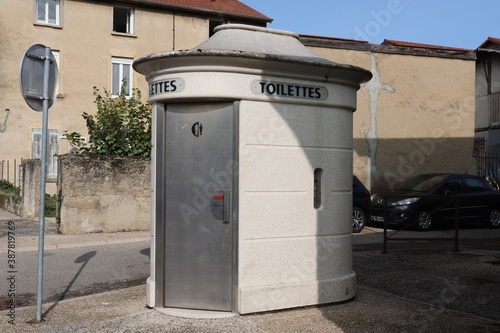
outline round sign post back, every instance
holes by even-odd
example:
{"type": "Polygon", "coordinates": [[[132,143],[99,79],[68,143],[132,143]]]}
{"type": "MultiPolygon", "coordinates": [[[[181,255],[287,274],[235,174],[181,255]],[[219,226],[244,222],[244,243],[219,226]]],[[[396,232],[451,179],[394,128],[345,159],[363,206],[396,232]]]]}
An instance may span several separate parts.
{"type": "MultiPolygon", "coordinates": [[[[28,48],[21,61],[20,68],[20,86],[23,97],[27,104],[34,110],[39,112],[43,111],[44,91],[44,72],[46,48],[44,45],[36,44],[28,48]]],[[[48,107],[51,107],[57,95],[58,85],[58,69],[55,57],[51,51],[50,53],[50,59],[48,83],[48,107]]]]}
{"type": "Polygon", "coordinates": [[[42,135],[40,185],[39,235],[38,242],[38,271],[37,280],[38,284],[37,293],[37,323],[42,320],[43,273],[44,251],[45,206],[46,172],[47,156],[48,110],[52,105],[57,95],[58,81],[58,70],[56,60],[53,54],[49,48],[39,44],[35,44],[28,49],[23,56],[20,66],[20,86],[22,95],[26,102],[33,110],[42,112],[42,135]]]}

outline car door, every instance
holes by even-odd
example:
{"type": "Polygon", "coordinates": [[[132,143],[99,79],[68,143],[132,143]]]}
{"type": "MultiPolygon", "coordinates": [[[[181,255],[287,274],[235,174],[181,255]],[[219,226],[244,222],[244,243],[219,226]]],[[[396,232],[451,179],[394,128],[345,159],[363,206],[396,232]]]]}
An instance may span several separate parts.
{"type": "Polygon", "coordinates": [[[485,182],[481,179],[477,177],[465,176],[464,179],[464,194],[462,197],[460,207],[461,205],[461,215],[465,218],[475,218],[483,216],[488,207],[488,205],[491,200],[491,196],[492,192],[487,188],[485,182]]]}
{"type": "Polygon", "coordinates": [[[456,205],[457,201],[456,200],[462,197],[464,192],[463,179],[459,176],[450,176],[437,187],[433,194],[435,197],[435,203],[436,205],[434,215],[438,220],[451,220],[455,218],[456,205]]]}

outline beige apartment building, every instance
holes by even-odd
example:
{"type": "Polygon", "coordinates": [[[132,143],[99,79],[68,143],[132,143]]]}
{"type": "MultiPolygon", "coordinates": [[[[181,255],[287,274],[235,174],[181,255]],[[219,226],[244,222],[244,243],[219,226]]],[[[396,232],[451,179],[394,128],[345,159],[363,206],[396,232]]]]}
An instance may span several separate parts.
{"type": "MultiPolygon", "coordinates": [[[[82,112],[95,113],[93,86],[115,93],[119,91],[121,79],[128,79],[130,87],[140,88],[145,102],[148,94],[146,82],[143,77],[132,69],[132,62],[141,56],[157,52],[192,48],[208,38],[216,25],[224,23],[242,23],[265,27],[271,22],[270,18],[239,1],[175,0],[108,1],[70,0],[0,0],[6,10],[0,12],[1,45],[0,58],[0,161],[9,161],[12,174],[15,159],[18,165],[21,158],[37,158],[40,154],[41,113],[31,110],[24,101],[19,88],[19,63],[26,49],[32,44],[44,44],[53,50],[58,62],[60,75],[59,94],[49,112],[49,156],[67,153],[71,148],[62,136],[66,130],[86,134],[86,127],[82,112]]],[[[358,94],[358,108],[354,115],[354,147],[353,156],[354,172],[374,192],[384,189],[403,179],[422,172],[473,172],[474,119],[475,105],[475,51],[387,40],[379,45],[359,41],[325,37],[301,35],[301,41],[315,53],[332,61],[359,66],[373,71],[373,79],[362,87],[358,94]]],[[[55,180],[57,159],[51,157],[48,172],[49,182],[55,180]]]]}
{"type": "MultiPolygon", "coordinates": [[[[123,78],[128,81],[127,89],[140,88],[145,102],[147,98],[147,85],[143,76],[133,71],[132,62],[141,56],[156,52],[189,49],[206,40],[216,26],[225,23],[236,23],[266,26],[271,19],[236,0],[215,1],[197,0],[143,0],[139,1],[71,0],[0,0],[4,9],[0,13],[0,123],[0,158],[3,168],[1,178],[14,181],[15,166],[20,164],[21,159],[40,158],[42,114],[31,109],[25,102],[20,90],[19,75],[20,62],[26,50],[33,44],[41,44],[51,48],[59,66],[59,89],[57,97],[49,111],[48,167],[47,174],[49,183],[55,182],[57,171],[57,154],[65,154],[72,148],[62,136],[66,130],[70,132],[76,131],[85,135],[86,127],[82,112],[93,113],[97,110],[94,103],[93,86],[118,95],[123,78]],[[10,175],[6,175],[8,163],[10,175]]],[[[54,187],[49,184],[48,191],[53,191],[54,187]]]]}

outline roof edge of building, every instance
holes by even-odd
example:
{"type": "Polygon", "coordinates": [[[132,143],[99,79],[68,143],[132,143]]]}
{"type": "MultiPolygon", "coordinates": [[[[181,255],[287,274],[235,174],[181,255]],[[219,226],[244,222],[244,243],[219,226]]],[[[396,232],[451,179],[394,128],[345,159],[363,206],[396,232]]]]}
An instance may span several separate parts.
{"type": "MultiPolygon", "coordinates": [[[[145,6],[150,7],[169,9],[193,13],[208,14],[214,16],[218,16],[222,15],[226,17],[240,18],[242,19],[264,23],[270,23],[274,20],[260,13],[262,16],[247,15],[243,14],[234,13],[226,11],[219,11],[190,6],[171,4],[170,3],[156,2],[148,0],[121,0],[120,3],[127,3],[145,6]]],[[[104,0],[107,2],[114,2],[110,1],[104,0]]]]}
{"type": "Polygon", "coordinates": [[[304,45],[314,47],[321,47],[339,49],[343,49],[359,51],[392,54],[445,58],[446,58],[476,61],[477,57],[474,50],[446,47],[442,47],[434,45],[431,47],[424,47],[425,44],[407,43],[409,45],[373,44],[366,41],[339,38],[304,35],[300,35],[300,40],[304,45]]]}

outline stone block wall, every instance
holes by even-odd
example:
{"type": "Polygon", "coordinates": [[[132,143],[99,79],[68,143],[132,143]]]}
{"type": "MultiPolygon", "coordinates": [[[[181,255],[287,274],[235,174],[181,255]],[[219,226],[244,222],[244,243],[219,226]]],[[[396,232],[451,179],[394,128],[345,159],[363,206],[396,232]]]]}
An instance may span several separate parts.
{"type": "Polygon", "coordinates": [[[0,208],[24,218],[33,218],[39,216],[40,202],[40,167],[41,163],[39,159],[24,159],[21,164],[19,169],[20,185],[21,192],[19,196],[4,194],[0,194],[0,208]]]}
{"type": "Polygon", "coordinates": [[[67,155],[60,155],[59,160],[58,185],[59,204],[57,217],[60,224],[60,232],[64,234],[76,234],[141,230],[148,230],[150,226],[150,206],[151,200],[150,179],[150,158],[104,156],[67,155]]]}

